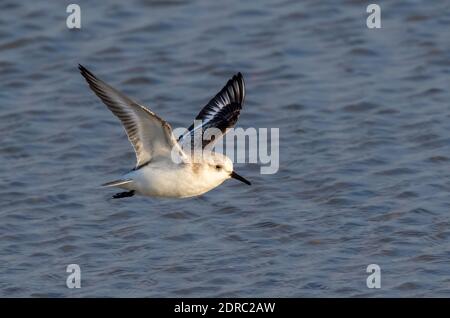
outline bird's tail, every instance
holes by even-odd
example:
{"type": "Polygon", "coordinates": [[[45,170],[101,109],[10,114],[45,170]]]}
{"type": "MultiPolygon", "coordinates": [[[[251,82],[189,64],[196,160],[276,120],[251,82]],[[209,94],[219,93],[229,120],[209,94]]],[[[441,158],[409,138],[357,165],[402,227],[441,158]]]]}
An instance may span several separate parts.
{"type": "Polygon", "coordinates": [[[128,179],[124,180],[117,180],[105,183],[100,186],[107,187],[119,187],[129,183],[133,181],[132,179],[128,179]]]}

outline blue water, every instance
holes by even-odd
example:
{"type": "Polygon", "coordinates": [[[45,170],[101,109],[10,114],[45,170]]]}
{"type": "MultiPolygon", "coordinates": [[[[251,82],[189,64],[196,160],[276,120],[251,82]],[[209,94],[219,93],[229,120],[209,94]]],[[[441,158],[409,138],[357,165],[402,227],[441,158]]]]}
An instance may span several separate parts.
{"type": "Polygon", "coordinates": [[[450,1],[381,1],[382,29],[367,29],[365,1],[107,1],[77,1],[82,11],[82,30],[68,30],[65,24],[67,2],[5,0],[0,3],[0,291],[2,297],[124,297],[208,296],[300,297],[363,297],[450,296],[450,107],[450,1]],[[245,75],[247,96],[238,127],[280,128],[280,171],[273,175],[261,175],[258,164],[239,164],[237,170],[254,184],[250,187],[232,180],[201,197],[183,200],[167,200],[138,197],[111,201],[114,190],[98,188],[98,184],[115,179],[135,165],[134,153],[119,123],[89,89],[76,69],[78,62],[147,106],[176,127],[187,127],[203,105],[238,71],[245,75]],[[81,266],[81,289],[66,288],[66,265],[74,263],[81,266]],[[381,289],[368,289],[366,267],[373,263],[381,266],[381,289]]]}

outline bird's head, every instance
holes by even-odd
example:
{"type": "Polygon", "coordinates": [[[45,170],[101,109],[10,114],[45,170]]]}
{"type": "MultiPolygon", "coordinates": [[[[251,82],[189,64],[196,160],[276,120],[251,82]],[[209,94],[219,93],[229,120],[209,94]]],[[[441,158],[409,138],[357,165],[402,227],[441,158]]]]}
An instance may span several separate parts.
{"type": "Polygon", "coordinates": [[[249,181],[235,172],[233,168],[233,163],[230,158],[226,156],[219,153],[213,153],[208,159],[208,165],[210,172],[218,178],[222,180],[222,182],[229,178],[233,178],[242,182],[248,185],[252,185],[249,181]]]}

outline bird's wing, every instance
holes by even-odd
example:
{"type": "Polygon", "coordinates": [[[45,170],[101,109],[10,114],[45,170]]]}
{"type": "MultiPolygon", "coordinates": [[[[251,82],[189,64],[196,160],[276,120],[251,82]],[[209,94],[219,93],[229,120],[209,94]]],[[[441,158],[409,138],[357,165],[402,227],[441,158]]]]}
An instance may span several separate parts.
{"type": "Polygon", "coordinates": [[[104,82],[98,78],[83,66],[79,65],[80,72],[94,92],[112,112],[116,116],[120,119],[124,127],[128,137],[135,151],[137,159],[136,169],[147,163],[153,158],[157,156],[161,156],[168,157],[172,156],[172,150],[175,150],[180,159],[186,157],[172,133],[172,130],[169,124],[147,108],[137,103],[125,95],[104,82]]]}
{"type": "Polygon", "coordinates": [[[195,119],[194,123],[188,128],[188,131],[179,138],[179,143],[184,147],[188,146],[192,147],[195,143],[201,145],[202,148],[213,143],[219,136],[209,136],[203,135],[208,128],[216,128],[221,133],[220,136],[225,134],[229,128],[233,127],[237,121],[244,102],[245,92],[245,86],[243,77],[241,73],[233,76],[216,96],[208,102],[208,103],[200,112],[195,119]],[[197,141],[197,136],[200,136],[201,142],[197,141]]]}

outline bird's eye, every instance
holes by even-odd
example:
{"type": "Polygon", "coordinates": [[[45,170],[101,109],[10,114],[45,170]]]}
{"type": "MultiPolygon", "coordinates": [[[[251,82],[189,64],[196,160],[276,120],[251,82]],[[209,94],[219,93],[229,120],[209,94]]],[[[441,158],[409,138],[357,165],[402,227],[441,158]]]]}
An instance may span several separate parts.
{"type": "Polygon", "coordinates": [[[222,166],[220,165],[216,165],[215,169],[216,168],[218,170],[222,169],[222,166]]]}

